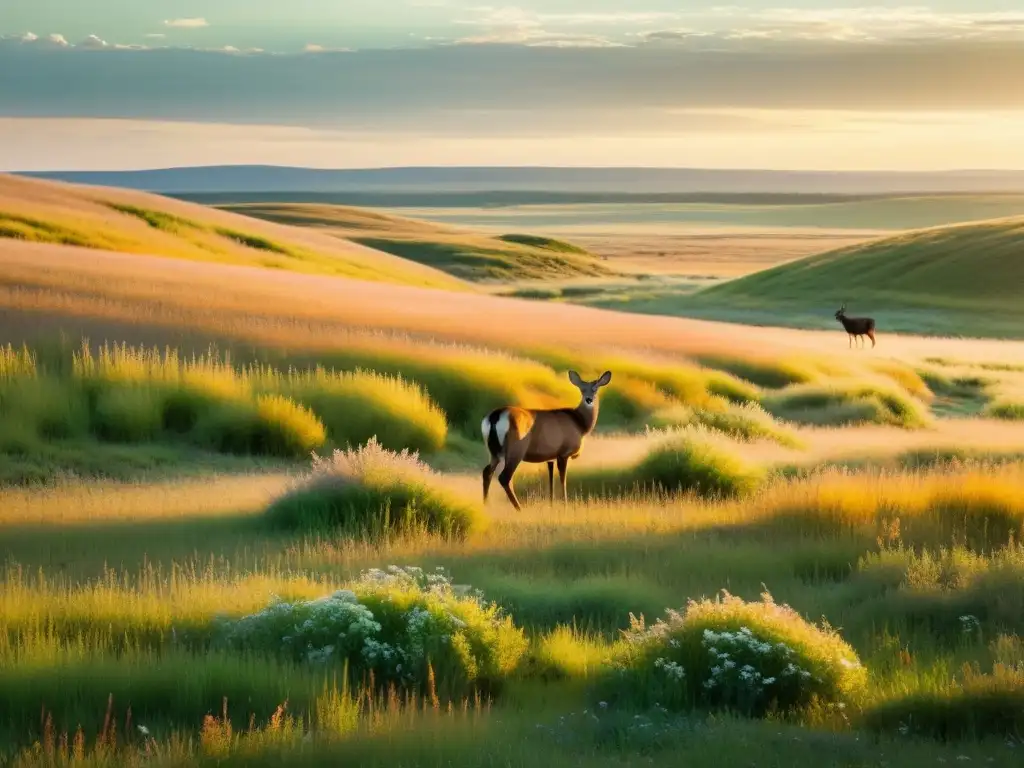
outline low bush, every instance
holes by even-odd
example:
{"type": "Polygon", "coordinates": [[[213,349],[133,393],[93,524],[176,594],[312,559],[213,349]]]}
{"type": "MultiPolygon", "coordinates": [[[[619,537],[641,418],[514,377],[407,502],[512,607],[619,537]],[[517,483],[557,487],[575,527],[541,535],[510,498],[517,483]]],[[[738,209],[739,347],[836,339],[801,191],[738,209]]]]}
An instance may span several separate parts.
{"type": "Polygon", "coordinates": [[[958,679],[941,688],[914,691],[903,696],[879,702],[864,713],[864,723],[871,731],[888,732],[909,736],[936,738],[945,741],[983,739],[989,737],[1018,738],[1024,730],[1024,665],[1010,665],[996,663],[991,674],[981,674],[976,665],[965,667],[958,679]]]}
{"type": "Polygon", "coordinates": [[[655,703],[672,710],[696,706],[730,710],[749,716],[763,716],[771,712],[792,712],[819,703],[839,703],[864,689],[867,675],[854,650],[832,629],[813,625],[788,606],[776,604],[766,592],[760,602],[746,602],[723,591],[720,600],[690,601],[683,612],[668,611],[666,619],[647,627],[642,618],[633,620],[613,660],[616,669],[606,682],[602,695],[647,707],[655,703]]]}
{"type": "Polygon", "coordinates": [[[985,415],[997,419],[1008,421],[1024,421],[1024,403],[1019,403],[1007,401],[1000,401],[992,404],[985,409],[985,415]]]}
{"type": "Polygon", "coordinates": [[[287,398],[277,395],[260,395],[253,401],[228,402],[206,413],[197,423],[191,437],[200,446],[217,452],[244,455],[248,454],[295,458],[308,455],[325,443],[326,435],[323,425],[314,413],[287,398]]]}
{"type": "Polygon", "coordinates": [[[69,383],[47,375],[33,374],[0,378],[0,421],[21,424],[25,430],[43,439],[63,439],[83,436],[88,433],[90,420],[88,402],[81,391],[69,383]]]}
{"type": "Polygon", "coordinates": [[[463,537],[484,527],[486,520],[481,503],[463,497],[442,485],[442,479],[415,454],[407,451],[397,453],[384,449],[375,438],[359,449],[335,450],[330,459],[315,457],[311,475],[274,502],[268,510],[268,518],[275,525],[289,529],[334,534],[340,532],[371,537],[395,534],[430,533],[447,537],[463,537]]]}
{"type": "Polygon", "coordinates": [[[91,426],[96,435],[105,440],[119,442],[145,442],[155,439],[164,428],[164,413],[165,399],[157,389],[144,384],[135,386],[114,384],[95,393],[91,426]]]}
{"type": "Polygon", "coordinates": [[[445,413],[426,394],[420,386],[398,377],[367,372],[335,373],[319,368],[310,372],[291,371],[286,375],[267,372],[258,375],[258,388],[286,395],[314,411],[325,424],[329,438],[339,448],[356,447],[375,437],[386,449],[431,452],[443,449],[447,439],[448,425],[445,413]]]}
{"type": "Polygon", "coordinates": [[[764,408],[775,417],[801,424],[824,426],[846,426],[862,424],[874,424],[895,426],[910,429],[925,427],[930,423],[930,414],[926,406],[902,389],[853,382],[847,383],[813,384],[792,386],[764,398],[764,408]]]}
{"type": "Polygon", "coordinates": [[[653,450],[630,473],[634,482],[642,486],[659,488],[668,492],[692,492],[704,497],[721,498],[743,496],[755,491],[764,478],[764,472],[759,468],[748,464],[742,459],[696,434],[683,434],[675,436],[653,450]]]}
{"type": "Polygon", "coordinates": [[[391,566],[385,572],[376,569],[365,572],[348,588],[311,602],[277,602],[258,613],[222,624],[222,641],[232,648],[282,656],[296,662],[318,665],[346,664],[355,681],[368,683],[371,672],[374,685],[397,687],[431,695],[436,690],[453,697],[466,695],[471,689],[492,691],[516,668],[528,645],[525,635],[496,605],[485,603],[479,594],[455,587],[441,569],[426,574],[420,568],[391,566]]]}
{"type": "Polygon", "coordinates": [[[649,421],[649,426],[656,429],[665,428],[695,426],[700,425],[740,440],[767,440],[789,447],[801,447],[802,443],[792,430],[780,424],[757,403],[747,403],[742,405],[730,404],[720,408],[691,409],[685,406],[675,406],[655,412],[649,421]]]}

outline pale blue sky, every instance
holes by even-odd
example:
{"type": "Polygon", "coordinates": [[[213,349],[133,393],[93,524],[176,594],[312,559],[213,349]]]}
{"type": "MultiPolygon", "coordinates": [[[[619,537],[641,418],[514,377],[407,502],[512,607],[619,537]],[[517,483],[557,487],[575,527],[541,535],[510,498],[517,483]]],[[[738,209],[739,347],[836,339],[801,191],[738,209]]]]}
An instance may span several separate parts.
{"type": "Polygon", "coordinates": [[[506,5],[475,0],[0,0],[0,169],[160,166],[201,162],[288,163],[323,166],[418,164],[612,164],[800,168],[1024,167],[1024,0],[925,0],[904,4],[846,0],[703,0],[524,0],[506,5]]]}
{"type": "Polygon", "coordinates": [[[891,34],[931,35],[962,31],[964,21],[987,24],[990,33],[1007,24],[1006,13],[1024,19],[1024,7],[1020,0],[931,0],[927,2],[888,3],[859,0],[742,0],[728,4],[719,0],[525,0],[507,3],[470,0],[186,0],[26,0],[22,2],[7,0],[0,5],[0,34],[33,33],[40,36],[59,34],[73,43],[93,35],[114,44],[153,44],[161,40],[170,45],[255,47],[278,51],[295,51],[311,43],[328,47],[403,47],[433,41],[475,38],[515,41],[552,37],[627,42],[638,34],[672,30],[711,32],[754,30],[829,35],[844,32],[880,36],[891,34]]]}

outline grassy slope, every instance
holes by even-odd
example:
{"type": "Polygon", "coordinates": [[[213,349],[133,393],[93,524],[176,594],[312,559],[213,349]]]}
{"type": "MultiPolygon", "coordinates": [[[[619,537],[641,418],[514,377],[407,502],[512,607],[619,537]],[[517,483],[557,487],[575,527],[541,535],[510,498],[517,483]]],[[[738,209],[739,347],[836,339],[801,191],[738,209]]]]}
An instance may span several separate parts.
{"type": "Polygon", "coordinates": [[[192,204],[148,194],[114,189],[88,188],[0,175],[0,244],[13,240],[167,257],[195,261],[254,266],[301,273],[350,277],[368,280],[460,290],[464,284],[441,271],[309,231],[254,220],[192,204]]]}
{"type": "MultiPolygon", "coordinates": [[[[985,195],[881,196],[861,200],[795,201],[785,196],[751,201],[739,195],[726,200],[695,196],[689,201],[657,202],[646,200],[606,202],[513,202],[490,206],[480,200],[462,200],[459,206],[425,200],[414,207],[403,210],[403,214],[457,226],[497,228],[506,230],[511,227],[569,232],[606,233],[628,227],[641,227],[647,232],[661,228],[678,232],[680,227],[725,227],[863,231],[904,230],[991,219],[1024,214],[1024,195],[985,195]]],[[[402,203],[382,197],[361,203],[379,208],[402,203]]]]}
{"type": "Polygon", "coordinates": [[[875,315],[882,330],[925,331],[963,335],[1003,335],[1020,338],[1022,305],[1019,298],[1024,287],[1024,218],[1017,217],[916,231],[795,261],[700,291],[690,302],[696,310],[759,313],[777,312],[775,322],[800,321],[807,315],[818,315],[818,324],[834,325],[832,314],[844,300],[849,302],[849,313],[875,315]]]}
{"type": "Polygon", "coordinates": [[[478,281],[537,280],[608,276],[613,272],[594,255],[571,244],[547,238],[513,234],[493,237],[409,219],[349,207],[308,204],[244,204],[223,206],[227,210],[265,220],[323,230],[342,239],[382,251],[447,272],[463,279],[478,281]]]}

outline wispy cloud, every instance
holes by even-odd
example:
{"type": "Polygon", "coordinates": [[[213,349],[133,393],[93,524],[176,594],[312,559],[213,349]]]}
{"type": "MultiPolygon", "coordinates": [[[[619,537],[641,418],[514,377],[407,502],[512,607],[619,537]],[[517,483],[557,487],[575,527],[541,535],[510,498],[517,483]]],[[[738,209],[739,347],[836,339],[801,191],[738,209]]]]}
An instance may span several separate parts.
{"type": "Polygon", "coordinates": [[[191,18],[186,18],[168,19],[163,22],[164,26],[175,28],[204,28],[209,26],[207,19],[200,17],[195,17],[191,18]]]}

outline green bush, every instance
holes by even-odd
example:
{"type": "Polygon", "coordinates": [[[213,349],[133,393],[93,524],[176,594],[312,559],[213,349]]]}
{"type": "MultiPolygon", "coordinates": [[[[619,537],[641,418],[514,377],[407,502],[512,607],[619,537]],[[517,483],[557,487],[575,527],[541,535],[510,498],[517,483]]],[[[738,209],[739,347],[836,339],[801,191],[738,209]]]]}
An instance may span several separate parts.
{"type": "Polygon", "coordinates": [[[1024,404],[1012,402],[1004,401],[991,404],[985,411],[985,415],[997,419],[1009,421],[1024,421],[1024,404]]]}
{"type": "Polygon", "coordinates": [[[89,409],[84,393],[70,382],[43,375],[32,374],[0,378],[0,420],[8,422],[19,422],[28,430],[45,439],[64,439],[86,435],[89,428],[89,409]]]}
{"type": "Polygon", "coordinates": [[[1024,731],[1024,664],[1008,665],[996,663],[991,674],[980,674],[976,668],[968,667],[960,679],[938,689],[914,691],[902,697],[882,701],[864,712],[864,724],[872,731],[898,733],[905,736],[929,737],[945,741],[982,739],[987,737],[1016,738],[1024,731]]]}
{"type": "Polygon", "coordinates": [[[731,404],[726,407],[718,409],[707,408],[695,409],[680,405],[656,411],[649,421],[649,426],[655,429],[701,425],[734,438],[745,440],[767,440],[789,447],[800,447],[802,443],[793,431],[780,424],[757,403],[747,403],[742,405],[731,404]]]}
{"type": "Polygon", "coordinates": [[[704,497],[734,497],[748,494],[756,490],[765,476],[762,469],[747,464],[739,457],[695,435],[682,433],[655,449],[630,472],[635,483],[645,486],[654,486],[669,492],[693,492],[704,497]]]}
{"type": "Polygon", "coordinates": [[[101,439],[120,442],[143,442],[155,439],[164,428],[164,401],[157,389],[149,386],[113,385],[98,391],[95,396],[92,421],[92,429],[101,439]]]}
{"type": "Polygon", "coordinates": [[[289,372],[287,376],[277,375],[263,376],[258,386],[284,394],[313,410],[324,423],[329,437],[337,447],[357,447],[375,436],[385,449],[430,452],[441,450],[446,443],[448,426],[445,414],[426,394],[420,386],[398,377],[360,371],[337,374],[318,369],[308,373],[289,372]]]}
{"type": "Polygon", "coordinates": [[[690,601],[684,612],[669,611],[666,618],[647,628],[643,620],[634,618],[613,660],[616,670],[607,681],[604,695],[647,707],[656,702],[671,710],[696,706],[732,710],[748,716],[763,716],[772,711],[791,712],[819,703],[838,703],[863,689],[867,675],[854,650],[831,628],[812,625],[787,605],[777,605],[766,592],[760,602],[747,602],[724,592],[719,600],[690,601]]]}
{"type": "Polygon", "coordinates": [[[809,384],[792,386],[764,398],[764,408],[775,417],[801,424],[828,426],[845,426],[861,424],[888,425],[911,429],[927,426],[930,422],[930,414],[926,406],[902,389],[851,382],[824,384],[809,384]]]}
{"type": "Polygon", "coordinates": [[[330,459],[315,458],[311,475],[273,503],[268,510],[268,518],[275,525],[292,530],[333,534],[339,532],[368,536],[426,532],[444,536],[463,537],[485,525],[486,519],[480,502],[464,498],[440,484],[440,478],[412,452],[395,453],[384,449],[376,439],[357,449],[336,450],[330,459]]]}
{"type": "Polygon", "coordinates": [[[364,573],[349,588],[317,600],[296,603],[278,602],[256,614],[223,624],[222,639],[229,647],[279,655],[296,662],[318,665],[346,664],[355,681],[366,683],[370,672],[376,684],[430,694],[432,685],[449,696],[465,695],[472,688],[491,690],[515,669],[527,648],[526,635],[494,604],[485,604],[479,595],[454,587],[441,568],[426,574],[420,568],[391,566],[385,571],[374,569],[364,573]]]}
{"type": "Polygon", "coordinates": [[[260,395],[253,401],[227,402],[203,415],[196,425],[192,435],[199,445],[222,453],[263,455],[283,457],[298,457],[307,455],[324,444],[326,437],[324,426],[314,413],[287,398],[277,395],[260,395]]]}

